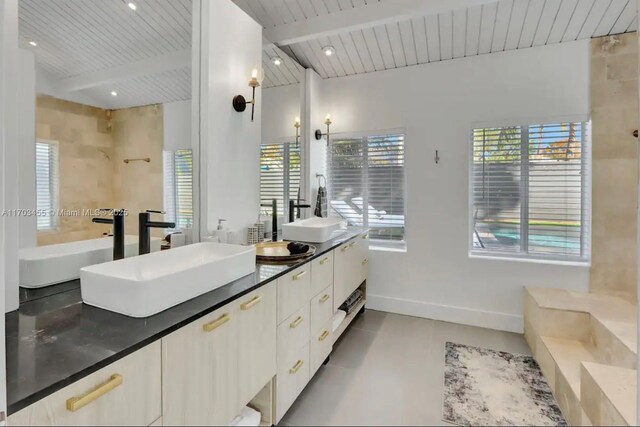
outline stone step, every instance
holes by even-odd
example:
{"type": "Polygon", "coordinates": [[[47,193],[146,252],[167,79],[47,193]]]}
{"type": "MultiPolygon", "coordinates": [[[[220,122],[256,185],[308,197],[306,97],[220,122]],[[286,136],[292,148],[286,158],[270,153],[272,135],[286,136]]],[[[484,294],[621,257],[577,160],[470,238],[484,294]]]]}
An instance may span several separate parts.
{"type": "Polygon", "coordinates": [[[608,425],[617,426],[636,425],[637,379],[637,370],[587,362],[583,362],[581,369],[581,393],[580,400],[586,414],[594,425],[608,425]]]}

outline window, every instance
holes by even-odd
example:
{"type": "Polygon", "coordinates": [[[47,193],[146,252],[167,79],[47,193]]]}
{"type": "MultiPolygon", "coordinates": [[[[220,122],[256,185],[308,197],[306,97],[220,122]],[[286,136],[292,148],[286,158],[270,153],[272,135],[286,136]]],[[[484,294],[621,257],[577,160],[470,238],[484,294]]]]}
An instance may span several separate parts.
{"type": "Polygon", "coordinates": [[[581,122],[568,122],[491,128],[473,129],[472,201],[472,252],[531,258],[583,261],[588,260],[590,253],[589,237],[590,189],[590,159],[589,124],[581,122]]]}
{"type": "Polygon", "coordinates": [[[405,180],[404,135],[399,134],[357,137],[333,138],[327,153],[329,212],[331,216],[345,218],[350,225],[370,228],[370,239],[377,240],[379,245],[383,241],[389,246],[404,246],[405,228],[405,180]]]}
{"type": "Polygon", "coordinates": [[[187,229],[192,227],[193,223],[193,155],[191,149],[181,149],[173,151],[163,151],[164,163],[164,199],[165,219],[170,222],[175,222],[177,229],[187,229]]]}
{"type": "MultiPolygon", "coordinates": [[[[297,200],[300,185],[301,171],[300,146],[292,143],[276,143],[272,144],[262,144],[261,149],[260,172],[260,194],[261,204],[271,204],[273,199],[277,199],[278,211],[278,215],[283,216],[288,210],[288,204],[289,200],[297,200]]],[[[266,207],[262,207],[262,211],[271,214],[271,208],[266,207]]]]}
{"type": "Polygon", "coordinates": [[[58,225],[58,216],[54,213],[58,206],[59,199],[58,152],[58,143],[54,141],[37,140],[36,145],[36,203],[39,213],[37,217],[37,231],[54,230],[58,225]]]}

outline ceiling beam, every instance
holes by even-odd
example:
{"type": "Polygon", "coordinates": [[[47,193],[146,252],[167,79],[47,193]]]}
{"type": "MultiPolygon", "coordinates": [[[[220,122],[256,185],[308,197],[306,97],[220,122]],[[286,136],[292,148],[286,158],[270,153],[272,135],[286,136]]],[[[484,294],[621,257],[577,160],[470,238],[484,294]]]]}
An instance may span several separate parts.
{"type": "Polygon", "coordinates": [[[58,86],[60,90],[71,92],[90,88],[127,80],[138,77],[150,75],[181,68],[186,67],[191,65],[191,49],[186,49],[158,56],[157,56],[111,68],[83,74],[63,79],[58,81],[58,86]]]}
{"type": "Polygon", "coordinates": [[[306,20],[278,26],[264,30],[264,37],[272,43],[282,46],[298,43],[322,37],[353,31],[408,19],[418,16],[424,16],[438,14],[443,12],[471,7],[488,3],[494,3],[498,0],[388,0],[363,7],[355,8],[312,18],[306,20]]]}

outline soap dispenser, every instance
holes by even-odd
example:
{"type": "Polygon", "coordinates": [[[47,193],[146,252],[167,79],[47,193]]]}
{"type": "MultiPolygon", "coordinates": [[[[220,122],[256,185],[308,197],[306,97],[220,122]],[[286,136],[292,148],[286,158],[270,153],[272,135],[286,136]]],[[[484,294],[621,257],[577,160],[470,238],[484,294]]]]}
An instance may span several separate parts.
{"type": "Polygon", "coordinates": [[[218,242],[221,243],[227,243],[227,238],[228,230],[224,227],[223,222],[226,222],[226,219],[219,219],[218,221],[218,225],[216,230],[216,234],[218,238],[218,242]]]}

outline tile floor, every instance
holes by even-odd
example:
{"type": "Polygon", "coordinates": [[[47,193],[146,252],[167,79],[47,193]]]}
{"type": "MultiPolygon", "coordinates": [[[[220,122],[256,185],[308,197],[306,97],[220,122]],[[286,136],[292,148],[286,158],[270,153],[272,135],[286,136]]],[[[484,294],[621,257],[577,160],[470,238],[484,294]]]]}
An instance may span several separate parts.
{"type": "Polygon", "coordinates": [[[446,341],[523,354],[531,353],[522,335],[368,310],[357,318],[334,348],[329,364],[321,368],[279,424],[285,425],[435,425],[446,424],[441,420],[444,365],[444,349],[446,341]]]}

